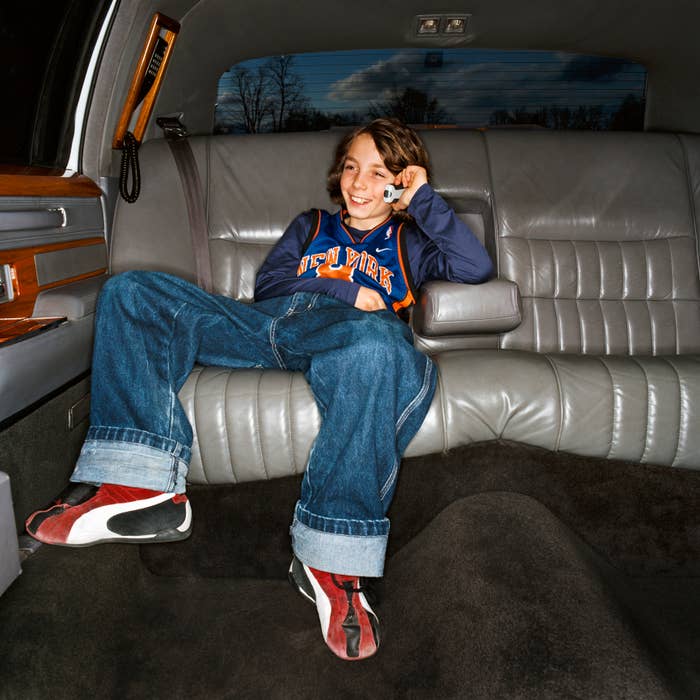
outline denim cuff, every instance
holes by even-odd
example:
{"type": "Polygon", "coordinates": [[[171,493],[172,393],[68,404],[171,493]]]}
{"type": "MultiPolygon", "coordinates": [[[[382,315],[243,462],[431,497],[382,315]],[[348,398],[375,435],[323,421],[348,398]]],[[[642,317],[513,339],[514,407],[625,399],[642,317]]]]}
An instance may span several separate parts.
{"type": "Polygon", "coordinates": [[[172,440],[134,429],[125,429],[100,426],[91,427],[78,459],[71,481],[97,484],[110,483],[167,492],[184,493],[186,489],[186,477],[191,456],[191,449],[172,440]]]}
{"type": "Polygon", "coordinates": [[[323,571],[352,576],[382,577],[388,539],[388,535],[351,535],[320,531],[303,524],[295,517],[290,530],[292,538],[292,546],[295,556],[301,561],[309,566],[323,571]]]}

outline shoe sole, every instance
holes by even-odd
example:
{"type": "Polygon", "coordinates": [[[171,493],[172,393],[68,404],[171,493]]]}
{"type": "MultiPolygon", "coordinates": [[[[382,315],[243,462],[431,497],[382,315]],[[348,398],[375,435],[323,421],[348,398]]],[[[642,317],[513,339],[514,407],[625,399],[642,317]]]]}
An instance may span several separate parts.
{"type": "MultiPolygon", "coordinates": [[[[192,532],[191,525],[187,530],[183,531],[172,529],[159,532],[154,535],[150,535],[139,537],[128,537],[120,536],[109,538],[105,538],[89,542],[72,544],[68,543],[55,542],[49,543],[53,546],[57,546],[69,548],[84,548],[104,544],[113,544],[117,543],[132,544],[152,544],[181,541],[189,538],[192,532]]],[[[29,535],[39,541],[36,537],[29,535]]]]}

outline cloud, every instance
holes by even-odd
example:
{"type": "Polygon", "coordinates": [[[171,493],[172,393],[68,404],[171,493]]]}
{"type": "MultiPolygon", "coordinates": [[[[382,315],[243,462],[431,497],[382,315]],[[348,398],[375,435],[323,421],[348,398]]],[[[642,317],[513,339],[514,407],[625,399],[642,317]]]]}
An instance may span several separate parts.
{"type": "Polygon", "coordinates": [[[463,124],[485,123],[493,109],[534,109],[544,106],[617,105],[631,89],[628,75],[625,83],[626,61],[572,56],[560,53],[520,52],[473,52],[475,62],[471,63],[463,52],[453,55],[445,50],[441,68],[425,68],[423,52],[400,51],[330,84],[326,98],[337,103],[339,109],[363,109],[369,104],[377,104],[407,87],[423,91],[431,98],[436,98],[442,108],[446,110],[451,121],[463,124]],[[602,82],[604,90],[598,91],[593,88],[602,82]]]}
{"type": "Polygon", "coordinates": [[[379,95],[386,95],[393,89],[408,86],[424,90],[432,86],[432,77],[418,69],[415,54],[400,52],[393,55],[386,60],[381,60],[346,77],[331,84],[329,88],[328,99],[336,101],[365,100],[377,100],[379,95]]]}
{"type": "Polygon", "coordinates": [[[624,60],[612,58],[581,56],[573,56],[568,60],[561,73],[561,79],[570,82],[608,82],[621,79],[624,75],[627,64],[624,60]]]}

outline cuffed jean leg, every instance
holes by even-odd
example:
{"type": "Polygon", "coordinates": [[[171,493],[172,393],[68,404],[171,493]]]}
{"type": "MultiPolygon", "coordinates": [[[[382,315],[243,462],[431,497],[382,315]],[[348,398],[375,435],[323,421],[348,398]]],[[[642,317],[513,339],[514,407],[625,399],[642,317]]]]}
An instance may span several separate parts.
{"type": "Polygon", "coordinates": [[[291,530],[294,551],[298,558],[314,568],[349,575],[382,576],[389,530],[386,513],[394,493],[401,455],[423,421],[435,391],[436,375],[433,363],[413,347],[410,329],[389,312],[366,313],[349,307],[333,309],[333,303],[321,302],[328,307],[314,314],[314,322],[304,324],[306,337],[298,342],[297,351],[314,350],[306,373],[323,417],[321,428],[310,456],[291,530]]]}
{"type": "Polygon", "coordinates": [[[269,329],[276,315],[285,315],[290,299],[281,299],[269,304],[247,305],[228,298],[208,294],[193,284],[164,273],[129,272],[114,277],[105,285],[98,304],[94,353],[91,406],[91,426],[71,480],[92,483],[114,483],[163,491],[183,492],[191,454],[192,430],[177,395],[195,363],[230,367],[279,366],[269,343],[269,329]]]}

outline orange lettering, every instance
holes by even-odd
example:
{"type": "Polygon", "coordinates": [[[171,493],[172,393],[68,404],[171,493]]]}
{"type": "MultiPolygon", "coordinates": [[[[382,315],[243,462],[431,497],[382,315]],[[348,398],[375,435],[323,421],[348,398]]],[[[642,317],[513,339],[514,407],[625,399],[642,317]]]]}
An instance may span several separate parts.
{"type": "Polygon", "coordinates": [[[379,282],[382,287],[386,290],[390,296],[392,289],[391,277],[393,277],[394,273],[385,267],[381,265],[379,269],[380,273],[380,278],[379,282]]]}
{"type": "Polygon", "coordinates": [[[346,247],[346,261],[349,266],[356,268],[361,257],[359,253],[350,247],[346,247]]]}
{"type": "Polygon", "coordinates": [[[367,255],[367,269],[366,271],[368,276],[372,277],[375,281],[377,280],[378,264],[377,259],[371,255],[367,255]]]}
{"type": "Polygon", "coordinates": [[[319,253],[311,255],[311,261],[310,265],[311,269],[318,267],[320,265],[326,261],[326,253],[319,253]]]}
{"type": "Polygon", "coordinates": [[[326,251],[326,262],[330,264],[337,265],[338,263],[339,254],[340,246],[336,246],[326,251]]]}
{"type": "Polygon", "coordinates": [[[359,267],[360,271],[364,273],[366,273],[367,258],[367,253],[366,251],[362,251],[361,256],[361,261],[359,267]]]}

